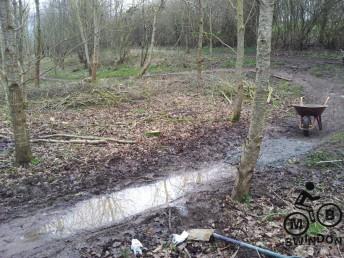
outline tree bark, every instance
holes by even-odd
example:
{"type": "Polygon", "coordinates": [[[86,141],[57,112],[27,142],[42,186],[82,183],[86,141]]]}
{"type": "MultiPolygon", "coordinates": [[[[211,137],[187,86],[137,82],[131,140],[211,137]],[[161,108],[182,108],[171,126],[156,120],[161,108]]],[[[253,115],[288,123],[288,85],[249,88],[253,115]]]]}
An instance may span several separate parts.
{"type": "Polygon", "coordinates": [[[97,0],[93,0],[93,15],[94,35],[93,53],[92,62],[92,82],[94,82],[96,81],[97,73],[97,69],[99,61],[99,40],[100,42],[99,36],[100,38],[99,31],[99,23],[98,18],[99,12],[99,8],[97,0]]]}
{"type": "Polygon", "coordinates": [[[32,157],[29,138],[26,121],[26,115],[24,111],[24,105],[21,88],[20,87],[20,70],[18,64],[18,59],[17,57],[15,27],[10,0],[0,0],[0,18],[4,49],[5,75],[6,90],[8,91],[8,100],[12,125],[14,134],[15,146],[15,153],[16,163],[20,165],[25,165],[30,162],[32,157]]]}
{"type": "Polygon", "coordinates": [[[212,7],[210,4],[209,9],[209,33],[210,31],[209,40],[209,53],[211,57],[213,53],[213,32],[212,15],[212,7]]]}
{"type": "Polygon", "coordinates": [[[190,30],[191,24],[191,16],[190,7],[188,1],[186,1],[184,0],[185,6],[185,10],[186,14],[185,15],[187,16],[184,22],[188,23],[187,24],[187,26],[185,26],[185,45],[186,53],[189,54],[190,52],[190,34],[191,28],[190,30]]]}
{"type": "Polygon", "coordinates": [[[244,52],[245,43],[245,30],[244,17],[243,0],[237,0],[237,45],[236,68],[236,72],[238,81],[237,94],[235,103],[233,109],[232,122],[236,122],[240,120],[243,98],[244,98],[243,77],[244,52]]]}
{"type": "Polygon", "coordinates": [[[270,77],[271,38],[273,14],[274,0],[260,0],[260,6],[259,23],[257,45],[257,62],[256,85],[256,91],[248,136],[244,145],[243,153],[242,154],[235,185],[232,192],[232,198],[236,200],[241,201],[245,199],[249,192],[253,173],[258,159],[265,125],[265,118],[270,77]]]}
{"type": "Polygon", "coordinates": [[[202,83],[202,77],[203,63],[203,59],[202,50],[203,44],[204,24],[204,15],[203,4],[203,0],[198,0],[199,18],[199,27],[198,38],[197,57],[197,80],[199,87],[202,83]]]}
{"type": "Polygon", "coordinates": [[[36,46],[35,57],[36,58],[35,63],[35,86],[38,87],[40,86],[40,62],[42,58],[42,48],[41,43],[42,45],[41,30],[40,11],[39,0],[35,0],[36,16],[36,33],[35,42],[36,46]]]}
{"type": "Polygon", "coordinates": [[[4,39],[2,38],[3,36],[1,32],[0,34],[0,55],[1,59],[0,76],[0,84],[3,88],[4,89],[5,97],[6,101],[8,101],[8,93],[7,86],[5,82],[5,60],[4,62],[5,56],[4,39]]]}
{"type": "Polygon", "coordinates": [[[24,63],[24,55],[23,51],[24,47],[23,48],[24,31],[23,27],[24,21],[24,11],[23,7],[22,0],[20,0],[18,1],[19,5],[19,21],[20,27],[18,31],[18,59],[21,66],[23,69],[24,63]]]}
{"type": "Polygon", "coordinates": [[[76,8],[76,13],[80,34],[82,41],[85,54],[86,61],[89,74],[90,76],[91,74],[91,64],[90,60],[88,44],[83,23],[81,17],[79,4],[79,0],[73,0],[72,3],[73,3],[75,8],[76,8]]]}
{"type": "Polygon", "coordinates": [[[145,0],[143,0],[142,3],[142,7],[141,11],[142,17],[142,33],[141,50],[140,63],[140,67],[143,67],[146,61],[148,53],[148,47],[147,30],[145,14],[145,0]]]}
{"type": "MultiPolygon", "coordinates": [[[[2,33],[0,33],[0,49],[1,65],[1,70],[0,72],[4,72],[5,67],[4,58],[5,54],[4,51],[5,51],[4,46],[4,41],[2,33]]],[[[0,83],[2,83],[2,80],[0,80],[0,83]]],[[[2,74],[3,73],[0,73],[0,77],[2,74]]],[[[0,28],[1,30],[1,26],[0,28]]]]}
{"type": "Polygon", "coordinates": [[[150,66],[154,49],[155,39],[156,31],[157,17],[164,5],[164,0],[161,0],[159,7],[154,11],[153,21],[152,28],[152,33],[149,51],[147,59],[142,68],[140,72],[138,77],[140,78],[146,73],[150,66]]]}

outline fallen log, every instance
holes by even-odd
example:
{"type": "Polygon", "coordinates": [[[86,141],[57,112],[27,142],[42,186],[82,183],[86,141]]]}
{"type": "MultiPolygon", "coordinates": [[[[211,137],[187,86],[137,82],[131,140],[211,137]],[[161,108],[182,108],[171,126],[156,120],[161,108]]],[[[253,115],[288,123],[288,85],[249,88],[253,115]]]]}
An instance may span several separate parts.
{"type": "Polygon", "coordinates": [[[46,139],[32,139],[31,142],[34,143],[42,142],[53,143],[66,143],[83,144],[99,144],[108,143],[107,141],[101,140],[68,140],[64,140],[46,139]]]}
{"type": "Polygon", "coordinates": [[[283,80],[288,81],[292,81],[292,79],[291,78],[287,78],[276,74],[272,74],[273,77],[283,80]]]}
{"type": "MultiPolygon", "coordinates": [[[[100,143],[113,142],[125,144],[133,144],[137,142],[130,140],[123,140],[112,138],[107,137],[89,136],[83,136],[68,134],[52,134],[54,135],[49,135],[39,136],[39,138],[33,140],[37,140],[43,142],[45,142],[41,140],[50,140],[50,142],[56,142],[60,141],[68,143],[66,142],[68,142],[75,141],[73,142],[71,143],[77,143],[79,142],[74,142],[79,140],[51,140],[48,138],[55,138],[59,137],[64,138],[72,138],[81,139],[85,140],[92,141],[95,143],[100,143]]],[[[86,142],[84,143],[88,143],[90,142],[86,142]]],[[[49,141],[44,141],[47,142],[49,141]]]]}

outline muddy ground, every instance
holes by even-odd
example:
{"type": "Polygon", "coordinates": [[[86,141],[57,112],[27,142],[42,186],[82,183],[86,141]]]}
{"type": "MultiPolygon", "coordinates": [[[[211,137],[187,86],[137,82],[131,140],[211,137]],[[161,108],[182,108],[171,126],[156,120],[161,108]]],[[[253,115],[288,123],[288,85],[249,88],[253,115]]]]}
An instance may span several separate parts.
{"type": "MultiPolygon", "coordinates": [[[[228,120],[229,110],[227,100],[210,88],[205,92],[195,91],[192,75],[146,78],[139,83],[145,87],[145,97],[130,95],[132,102],[122,102],[114,107],[59,110],[53,110],[39,104],[33,104],[29,119],[33,138],[43,135],[58,133],[89,134],[112,136],[117,138],[135,140],[136,144],[121,145],[110,143],[100,146],[85,146],[43,143],[34,145],[36,160],[29,168],[14,169],[10,164],[13,151],[11,140],[3,138],[1,142],[2,158],[0,181],[0,221],[4,226],[17,218],[21,219],[39,213],[42,209],[52,207],[59,209],[69,208],[79,201],[103,194],[114,192],[135,185],[144,185],[166,177],[170,172],[182,169],[186,172],[196,170],[214,162],[226,162],[232,165],[237,165],[242,143],[247,131],[249,111],[249,105],[245,106],[241,123],[231,124],[228,120]],[[161,130],[160,137],[149,137],[144,133],[151,130],[161,130]],[[128,120],[136,121],[128,124],[128,120]]],[[[327,73],[314,75],[314,67],[329,61],[313,58],[279,56],[273,71],[292,79],[293,83],[302,85],[306,101],[323,101],[327,94],[331,96],[330,105],[324,116],[324,132],[315,131],[310,138],[305,139],[297,128],[297,120],[289,106],[294,99],[280,102],[280,96],[275,96],[277,105],[270,108],[269,123],[258,168],[253,181],[252,196],[243,204],[234,203],[229,197],[233,181],[219,182],[197,192],[186,194],[182,210],[175,207],[158,209],[129,218],[118,224],[102,229],[96,229],[49,242],[34,249],[15,253],[13,257],[130,257],[130,239],[139,238],[146,248],[145,257],[260,257],[256,253],[218,242],[208,243],[192,243],[176,248],[168,244],[170,235],[192,227],[215,228],[224,234],[287,254],[295,254],[313,257],[340,257],[344,251],[343,246],[330,245],[287,247],[284,242],[287,235],[283,229],[284,215],[293,209],[293,200],[305,181],[314,181],[322,194],[343,207],[343,174],[341,165],[318,166],[313,164],[309,153],[327,153],[329,157],[344,158],[342,138],[333,141],[330,134],[344,129],[344,91],[340,75],[327,73]]],[[[9,124],[1,123],[1,133],[8,132],[9,124]]],[[[342,224],[335,229],[339,235],[344,233],[342,224]]],[[[332,64],[336,72],[338,64],[332,64]]],[[[7,233],[2,231],[1,239],[7,233]]]]}

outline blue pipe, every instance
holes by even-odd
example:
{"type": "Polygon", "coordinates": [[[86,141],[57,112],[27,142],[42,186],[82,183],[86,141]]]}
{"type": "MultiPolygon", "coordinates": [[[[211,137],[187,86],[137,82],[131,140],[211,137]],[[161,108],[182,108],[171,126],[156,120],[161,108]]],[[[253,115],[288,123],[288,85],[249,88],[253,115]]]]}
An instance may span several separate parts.
{"type": "Polygon", "coordinates": [[[217,239],[227,242],[239,245],[239,246],[248,248],[256,251],[259,253],[275,258],[300,258],[302,257],[294,256],[287,256],[279,254],[267,249],[258,247],[244,242],[220,235],[216,233],[213,233],[214,238],[217,239]]]}

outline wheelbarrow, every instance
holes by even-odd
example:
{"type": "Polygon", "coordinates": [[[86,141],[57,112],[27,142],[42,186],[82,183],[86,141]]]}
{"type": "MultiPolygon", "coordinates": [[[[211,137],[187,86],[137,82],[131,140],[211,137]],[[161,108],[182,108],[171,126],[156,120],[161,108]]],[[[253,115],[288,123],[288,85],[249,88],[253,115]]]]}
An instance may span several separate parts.
{"type": "Polygon", "coordinates": [[[300,104],[296,105],[293,105],[293,106],[300,117],[300,122],[299,127],[303,132],[304,136],[309,136],[310,131],[315,128],[315,121],[317,122],[319,130],[322,130],[322,120],[321,116],[325,109],[328,107],[327,104],[329,97],[327,97],[325,102],[323,105],[315,104],[304,104],[303,101],[303,97],[301,97],[300,100],[300,104]]]}

